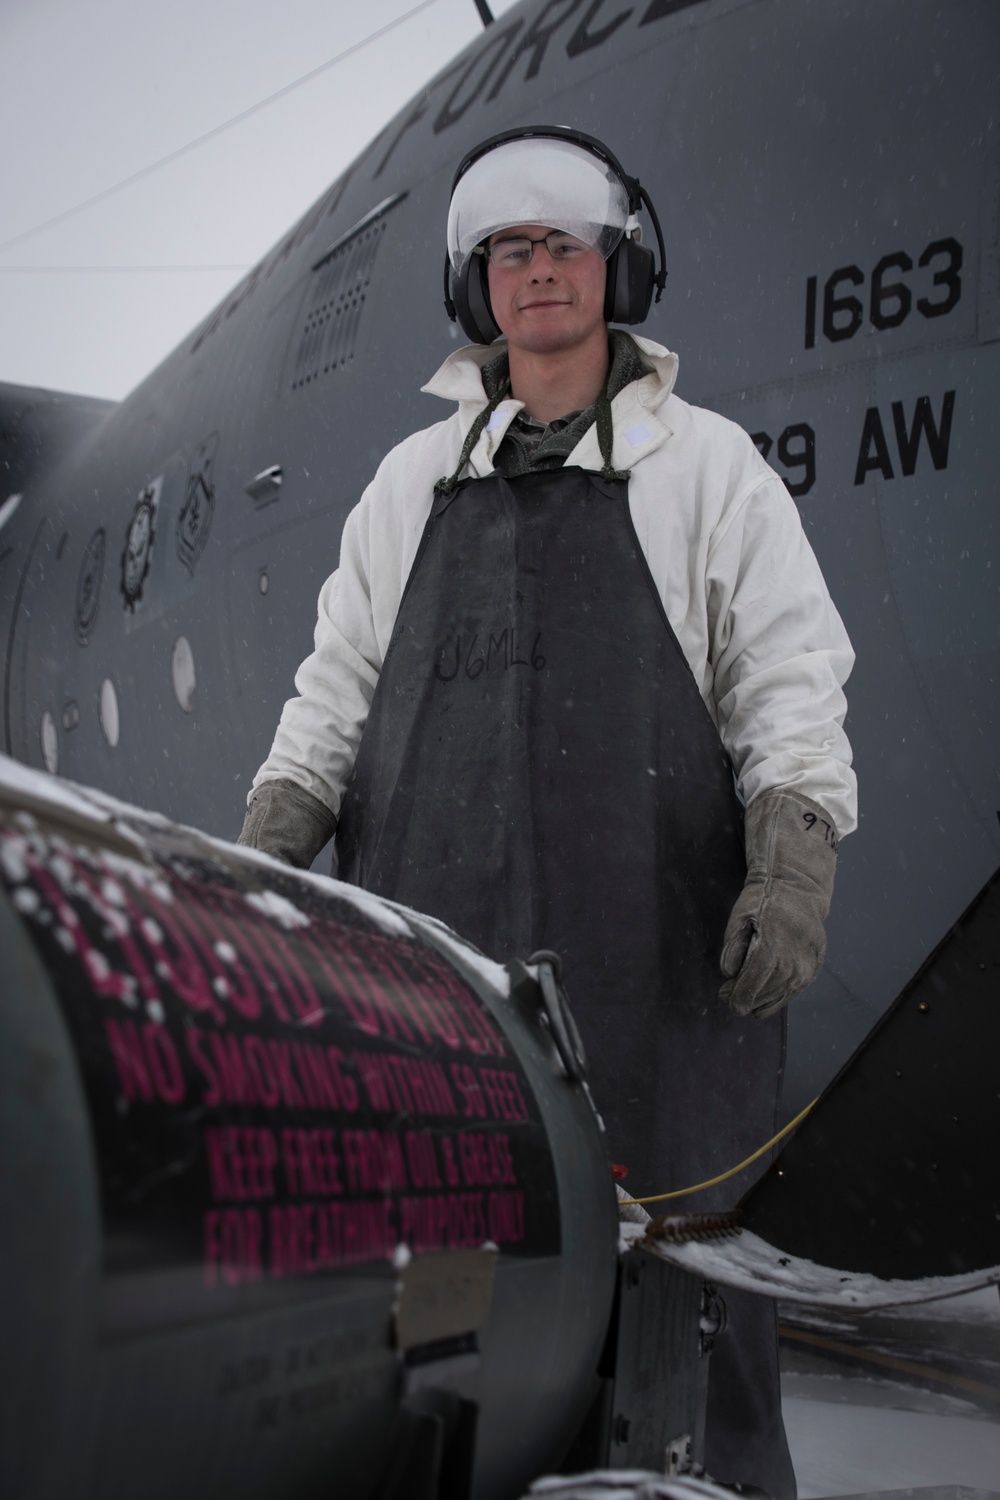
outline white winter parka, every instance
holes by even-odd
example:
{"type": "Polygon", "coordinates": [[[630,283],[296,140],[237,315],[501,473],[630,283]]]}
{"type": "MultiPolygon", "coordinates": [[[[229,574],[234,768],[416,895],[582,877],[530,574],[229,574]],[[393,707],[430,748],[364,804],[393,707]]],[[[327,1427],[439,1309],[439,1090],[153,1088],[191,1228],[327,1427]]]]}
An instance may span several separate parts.
{"type": "MultiPolygon", "coordinates": [[[[614,468],[630,471],[628,496],[632,519],[663,606],[730,757],[744,802],[775,786],[794,786],[824,807],[842,836],[856,827],[856,784],[843,723],[847,705],[842,689],[853,665],[854,653],[786,488],[739,426],[710,411],[689,405],[672,393],[679,360],[657,343],[633,336],[649,371],[613,399],[614,468]]],[[[286,702],[272,747],[253,784],[280,777],[293,780],[338,813],[403,593],[432,503],[435,482],[455,470],[465,436],[487,401],[480,369],[499,352],[496,345],[463,347],[448,358],[423,390],[459,403],[451,418],[411,435],[388,454],[344,526],[339,569],[327,579],[319,595],[315,647],[294,676],[299,696],[286,702]]],[[[471,453],[465,474],[480,478],[494,471],[493,457],[521,403],[511,398],[501,401],[471,453]]],[[[602,462],[593,425],[565,462],[598,471],[602,462]]]]}

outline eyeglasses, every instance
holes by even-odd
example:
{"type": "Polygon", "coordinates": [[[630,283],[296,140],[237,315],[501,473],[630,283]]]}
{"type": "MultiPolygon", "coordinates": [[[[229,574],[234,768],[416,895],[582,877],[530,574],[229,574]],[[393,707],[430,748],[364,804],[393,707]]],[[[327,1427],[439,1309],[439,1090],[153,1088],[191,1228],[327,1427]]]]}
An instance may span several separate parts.
{"type": "Polygon", "coordinates": [[[566,232],[552,231],[547,235],[534,239],[525,236],[499,240],[486,247],[477,247],[480,253],[484,253],[495,267],[505,270],[523,268],[531,263],[535,246],[544,243],[552,260],[558,263],[567,263],[573,261],[589,251],[591,247],[566,232]]]}

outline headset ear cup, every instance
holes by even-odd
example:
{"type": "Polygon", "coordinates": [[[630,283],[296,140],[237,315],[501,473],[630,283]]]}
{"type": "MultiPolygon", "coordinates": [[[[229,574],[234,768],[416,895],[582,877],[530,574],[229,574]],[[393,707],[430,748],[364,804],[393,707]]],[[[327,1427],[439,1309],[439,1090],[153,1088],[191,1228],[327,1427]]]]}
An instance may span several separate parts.
{"type": "Polygon", "coordinates": [[[605,322],[627,322],[627,278],[625,272],[625,254],[628,242],[621,240],[606,262],[606,278],[604,312],[605,322]]]}
{"type": "Polygon", "coordinates": [[[457,318],[467,337],[475,343],[490,344],[500,335],[500,330],[493,317],[486,280],[486,261],[484,255],[470,255],[460,273],[451,273],[451,295],[455,306],[457,318]]]}
{"type": "Polygon", "coordinates": [[[652,251],[629,238],[622,239],[607,262],[607,275],[604,313],[606,321],[631,325],[642,323],[649,312],[654,288],[655,262],[652,251]]]}
{"type": "Polygon", "coordinates": [[[653,295],[655,279],[655,258],[652,250],[642,245],[630,241],[628,257],[629,311],[629,322],[635,324],[644,322],[649,312],[653,295]]]}

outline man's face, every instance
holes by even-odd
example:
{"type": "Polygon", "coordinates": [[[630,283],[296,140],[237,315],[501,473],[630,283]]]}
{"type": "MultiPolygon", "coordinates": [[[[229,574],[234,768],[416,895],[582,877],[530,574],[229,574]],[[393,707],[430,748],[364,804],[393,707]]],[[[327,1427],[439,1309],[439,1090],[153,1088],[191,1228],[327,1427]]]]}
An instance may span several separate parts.
{"type": "MultiPolygon", "coordinates": [[[[539,354],[560,352],[580,345],[605,326],[603,312],[606,275],[605,261],[596,250],[585,249],[571,259],[554,259],[545,243],[536,243],[529,264],[511,269],[488,263],[490,297],[495,321],[513,348],[539,354]]],[[[538,240],[553,232],[551,226],[521,225],[500,231],[489,239],[490,248],[502,241],[523,238],[538,240]]]]}

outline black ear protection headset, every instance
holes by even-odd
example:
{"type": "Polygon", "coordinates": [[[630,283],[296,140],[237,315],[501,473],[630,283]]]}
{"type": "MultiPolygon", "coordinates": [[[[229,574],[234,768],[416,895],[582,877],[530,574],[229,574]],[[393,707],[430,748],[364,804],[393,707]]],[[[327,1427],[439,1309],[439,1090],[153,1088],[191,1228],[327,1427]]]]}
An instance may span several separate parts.
{"type": "MultiPolygon", "coordinates": [[[[563,140],[588,150],[615,173],[627,191],[630,216],[645,207],[649,213],[658,241],[660,269],[655,272],[653,252],[628,234],[624,235],[605,263],[607,272],[604,313],[605,321],[633,325],[643,322],[648,314],[654,291],[659,302],[666,280],[664,240],[655,210],[639,180],[626,174],[612,152],[598,139],[569,128],[558,126],[531,126],[512,129],[490,137],[468,152],[459,165],[452,184],[451,195],[465,172],[477,161],[498,146],[521,139],[539,137],[563,140]]],[[[451,321],[458,321],[466,335],[476,343],[490,344],[502,333],[493,316],[488,286],[487,257],[481,254],[469,255],[460,273],[454,273],[446,251],[444,274],[445,308],[451,321]]]]}

